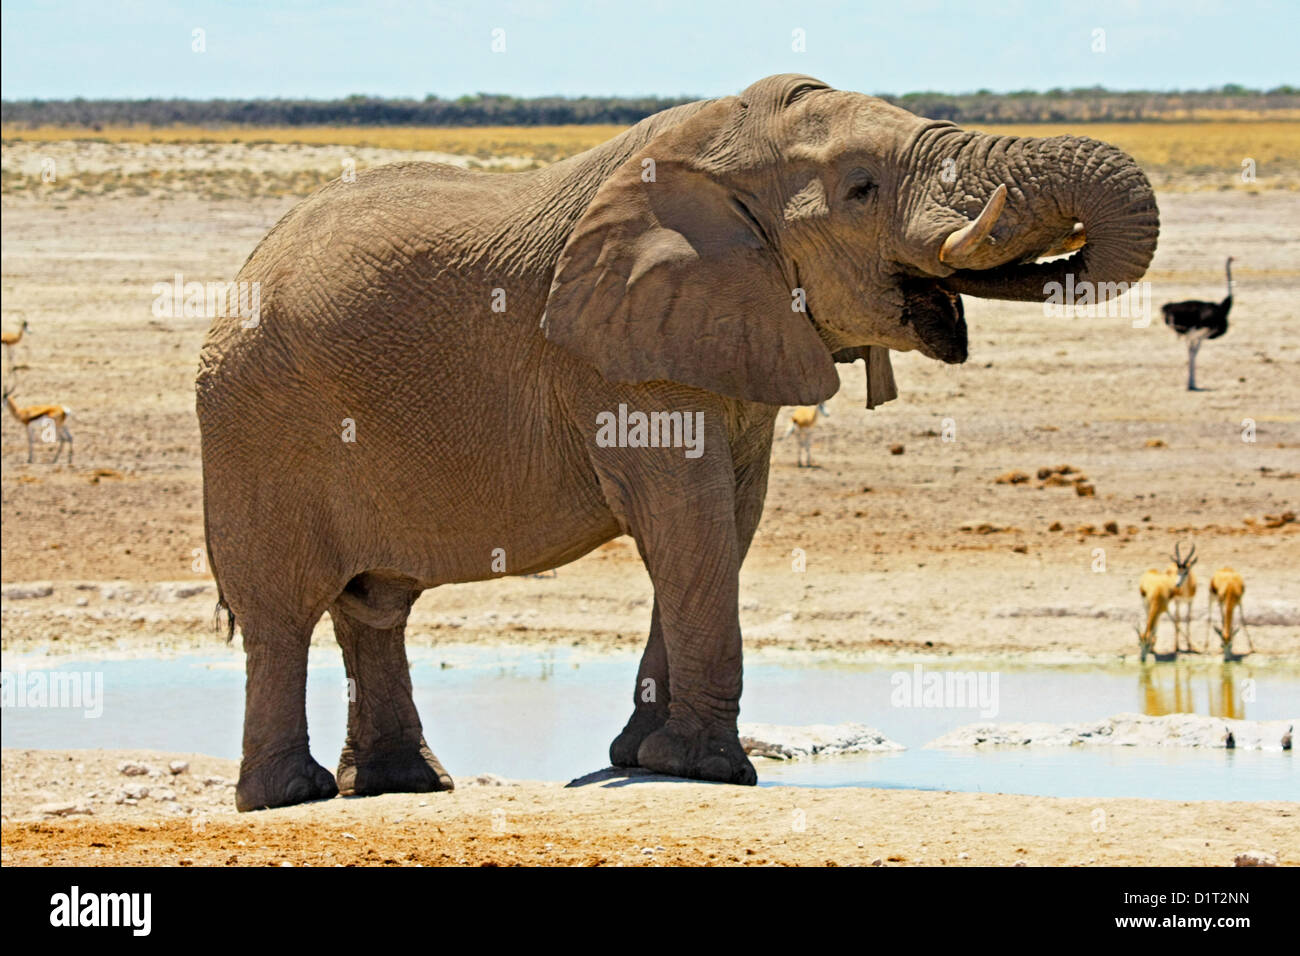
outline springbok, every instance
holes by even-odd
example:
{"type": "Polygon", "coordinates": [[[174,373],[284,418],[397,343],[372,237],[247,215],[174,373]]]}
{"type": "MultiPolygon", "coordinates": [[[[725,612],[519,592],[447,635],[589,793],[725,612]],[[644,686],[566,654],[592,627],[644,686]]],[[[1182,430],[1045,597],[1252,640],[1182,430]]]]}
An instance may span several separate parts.
{"type": "Polygon", "coordinates": [[[1173,616],[1175,627],[1175,652],[1180,650],[1179,640],[1180,636],[1185,640],[1189,652],[1193,651],[1190,638],[1191,628],[1192,602],[1197,590],[1196,579],[1190,568],[1196,563],[1194,543],[1187,557],[1180,556],[1180,547],[1176,542],[1174,554],[1170,557],[1173,563],[1166,568],[1166,573],[1176,577],[1176,587],[1173,596],[1174,609],[1173,616]],[[1183,619],[1180,623],[1180,615],[1183,619]]]}
{"type": "MultiPolygon", "coordinates": [[[[13,416],[26,427],[28,442],[28,463],[33,463],[33,433],[38,429],[53,429],[58,438],[58,448],[52,463],[57,463],[65,441],[69,447],[69,465],[73,464],[73,439],[66,425],[66,420],[72,413],[66,406],[55,404],[20,407],[15,404],[11,396],[12,390],[6,390],[3,395],[6,405],[13,416]]],[[[43,436],[44,441],[52,440],[43,436]]]]}
{"type": "Polygon", "coordinates": [[[1235,630],[1233,624],[1234,612],[1241,612],[1241,629],[1247,640],[1249,651],[1254,652],[1253,645],[1247,629],[1244,613],[1241,609],[1241,603],[1245,588],[1244,580],[1240,574],[1230,567],[1223,567],[1216,571],[1212,577],[1209,588],[1209,606],[1207,614],[1206,648],[1209,644],[1209,628],[1212,624],[1213,608],[1217,603],[1220,613],[1220,626],[1214,626],[1220,637],[1225,658],[1230,655],[1235,630]]]}
{"type": "Polygon", "coordinates": [[[17,331],[7,332],[0,332],[0,341],[3,345],[9,364],[10,373],[15,372],[14,355],[14,348],[21,340],[23,336],[28,330],[28,320],[24,317],[17,331]]]}
{"type": "MultiPolygon", "coordinates": [[[[1146,618],[1145,629],[1137,629],[1140,648],[1140,661],[1144,663],[1149,653],[1154,655],[1157,636],[1157,625],[1160,614],[1169,612],[1169,604],[1173,598],[1178,585],[1176,575],[1167,571],[1160,571],[1153,568],[1144,572],[1140,579],[1139,589],[1146,618]]],[[[1175,656],[1177,652],[1177,624],[1175,620],[1175,656]]]]}
{"type": "Polygon", "coordinates": [[[798,444],[797,459],[797,467],[812,467],[811,449],[812,433],[818,414],[828,418],[829,414],[824,402],[814,406],[799,406],[792,410],[789,425],[781,437],[782,441],[797,429],[796,439],[798,444]],[[806,456],[807,464],[803,464],[806,456]]]}

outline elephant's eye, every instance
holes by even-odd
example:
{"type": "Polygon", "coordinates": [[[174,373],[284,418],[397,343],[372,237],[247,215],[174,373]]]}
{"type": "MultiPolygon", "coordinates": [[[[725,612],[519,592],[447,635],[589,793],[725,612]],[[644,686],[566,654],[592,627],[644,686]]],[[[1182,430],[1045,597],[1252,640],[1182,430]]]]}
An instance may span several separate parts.
{"type": "Polygon", "coordinates": [[[856,175],[852,176],[847,183],[845,198],[850,201],[859,201],[869,199],[877,188],[877,184],[864,172],[859,171],[856,175]]]}

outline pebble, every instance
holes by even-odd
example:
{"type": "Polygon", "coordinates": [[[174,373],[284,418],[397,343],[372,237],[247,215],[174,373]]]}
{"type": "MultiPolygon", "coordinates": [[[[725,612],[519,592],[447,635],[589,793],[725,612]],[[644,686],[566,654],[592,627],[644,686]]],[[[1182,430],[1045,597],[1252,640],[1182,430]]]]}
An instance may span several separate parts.
{"type": "Polygon", "coordinates": [[[122,775],[131,776],[138,776],[150,774],[151,769],[148,765],[133,761],[126,761],[118,765],[118,770],[122,775]]]}
{"type": "Polygon", "coordinates": [[[187,761],[177,760],[169,762],[169,769],[172,775],[177,775],[186,772],[189,768],[189,764],[187,761]]]}
{"type": "Polygon", "coordinates": [[[1276,867],[1278,863],[1276,855],[1260,850],[1252,850],[1237,855],[1234,860],[1234,865],[1239,867],[1248,866],[1276,867]]]}
{"type": "Polygon", "coordinates": [[[52,802],[37,805],[33,809],[35,813],[47,816],[64,816],[93,813],[88,807],[72,802],[52,802]]]}

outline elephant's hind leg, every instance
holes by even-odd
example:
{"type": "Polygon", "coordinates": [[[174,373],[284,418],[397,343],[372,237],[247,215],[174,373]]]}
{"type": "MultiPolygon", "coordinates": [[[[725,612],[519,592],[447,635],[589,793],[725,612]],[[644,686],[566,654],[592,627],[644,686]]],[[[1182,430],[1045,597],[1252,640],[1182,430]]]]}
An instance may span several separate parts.
{"type": "Polygon", "coordinates": [[[369,795],[391,792],[427,792],[454,789],[453,781],[423,739],[421,723],[414,703],[404,642],[404,631],[409,609],[418,593],[399,584],[375,580],[363,575],[330,609],[336,638],[342,650],[348,679],[348,733],[336,775],[342,794],[369,795]]]}
{"type": "Polygon", "coordinates": [[[641,744],[649,735],[663,727],[669,716],[670,689],[667,653],[663,637],[658,601],[656,599],[653,610],[649,639],[638,670],[636,687],[634,691],[634,712],[623,730],[610,746],[610,764],[620,767],[637,767],[637,753],[641,744]]]}
{"type": "Polygon", "coordinates": [[[308,742],[305,695],[311,623],[267,622],[255,618],[239,621],[247,658],[246,704],[242,759],[236,793],[236,807],[240,811],[279,807],[334,797],[339,792],[332,775],[311,757],[308,742]]]}

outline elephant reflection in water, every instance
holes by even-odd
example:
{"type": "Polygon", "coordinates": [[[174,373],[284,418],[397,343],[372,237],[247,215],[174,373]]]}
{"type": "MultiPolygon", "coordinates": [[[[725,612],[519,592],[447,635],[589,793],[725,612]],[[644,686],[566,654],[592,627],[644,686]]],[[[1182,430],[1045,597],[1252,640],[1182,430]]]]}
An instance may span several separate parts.
{"type": "MultiPolygon", "coordinates": [[[[1177,667],[1155,676],[1149,669],[1139,675],[1139,686],[1144,714],[1151,716],[1198,712],[1192,685],[1192,675],[1189,669],[1177,667]],[[1157,681],[1154,676],[1168,679],[1157,681]]],[[[1238,693],[1232,668],[1223,666],[1214,673],[1203,675],[1206,707],[1199,708],[1210,716],[1234,719],[1244,719],[1244,703],[1238,693]]]]}

